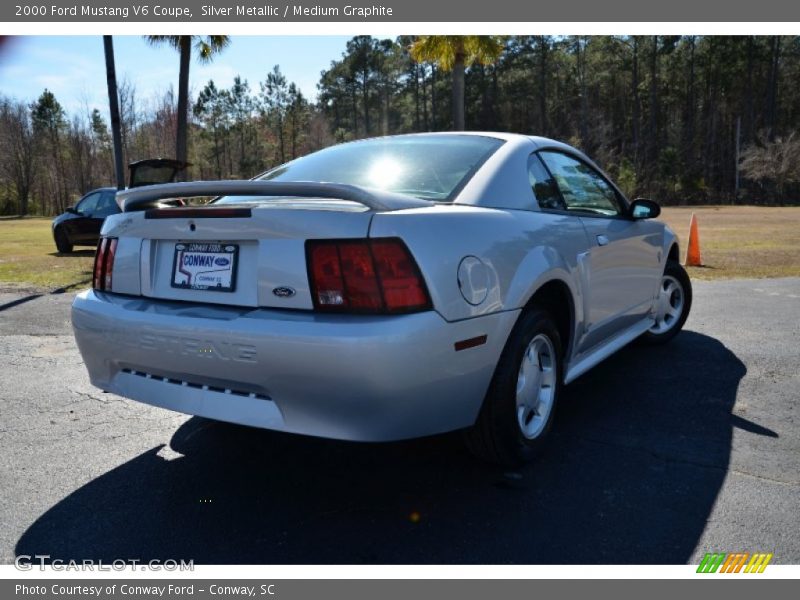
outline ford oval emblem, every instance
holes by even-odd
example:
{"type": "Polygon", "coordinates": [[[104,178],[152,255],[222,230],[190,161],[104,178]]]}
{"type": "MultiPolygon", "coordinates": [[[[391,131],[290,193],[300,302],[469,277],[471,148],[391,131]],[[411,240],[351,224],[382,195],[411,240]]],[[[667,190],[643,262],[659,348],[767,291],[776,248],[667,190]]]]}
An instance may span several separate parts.
{"type": "Polygon", "coordinates": [[[217,257],[214,262],[218,266],[226,266],[230,264],[230,260],[224,257],[217,257]]]}
{"type": "Polygon", "coordinates": [[[277,287],[272,290],[274,295],[280,298],[289,298],[294,296],[296,292],[293,288],[289,287],[277,287]]]}

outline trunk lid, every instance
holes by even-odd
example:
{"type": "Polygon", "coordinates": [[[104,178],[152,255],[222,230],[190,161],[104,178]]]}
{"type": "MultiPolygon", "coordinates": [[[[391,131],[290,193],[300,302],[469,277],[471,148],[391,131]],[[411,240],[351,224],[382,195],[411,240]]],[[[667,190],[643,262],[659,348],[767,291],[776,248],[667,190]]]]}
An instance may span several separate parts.
{"type": "Polygon", "coordinates": [[[307,272],[305,244],[307,239],[366,238],[374,211],[362,205],[347,201],[306,201],[297,199],[248,205],[230,205],[224,207],[157,209],[121,214],[107,220],[102,235],[119,238],[114,269],[114,283],[112,291],[160,299],[236,306],[313,309],[307,272]],[[191,278],[196,286],[200,277],[220,277],[224,285],[230,284],[230,291],[220,291],[216,288],[198,289],[178,287],[191,278]],[[227,272],[229,267],[233,271],[229,281],[227,272]]]}
{"type": "Polygon", "coordinates": [[[310,239],[338,239],[367,238],[372,217],[378,211],[391,211],[433,205],[427,200],[345,184],[311,182],[233,181],[193,182],[146,186],[118,192],[115,199],[124,212],[106,220],[101,235],[118,238],[114,266],[112,291],[161,299],[238,306],[313,309],[309,287],[305,242],[310,239]],[[169,208],[186,197],[218,197],[213,203],[200,207],[169,208]],[[184,284],[202,282],[201,276],[224,286],[195,289],[184,284]]]}

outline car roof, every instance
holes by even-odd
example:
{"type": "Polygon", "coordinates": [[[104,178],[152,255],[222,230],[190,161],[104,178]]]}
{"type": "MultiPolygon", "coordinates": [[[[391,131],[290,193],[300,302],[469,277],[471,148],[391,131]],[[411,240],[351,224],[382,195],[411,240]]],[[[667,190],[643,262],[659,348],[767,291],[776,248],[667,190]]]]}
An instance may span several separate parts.
{"type": "Polygon", "coordinates": [[[542,136],[515,133],[492,131],[435,131],[433,132],[426,132],[399,134],[387,136],[378,136],[356,140],[350,143],[384,138],[403,137],[446,136],[465,136],[490,137],[507,141],[522,141],[526,140],[532,142],[537,148],[548,147],[555,147],[580,153],[579,150],[563,142],[542,136]]]}
{"type": "Polygon", "coordinates": [[[376,136],[354,140],[337,145],[355,144],[368,141],[384,139],[435,136],[464,136],[489,137],[513,143],[516,147],[526,147],[529,152],[546,148],[559,150],[574,154],[578,156],[596,168],[600,169],[591,159],[578,149],[563,142],[542,136],[494,131],[434,131],[430,132],[407,133],[382,136],[376,136]]]}
{"type": "Polygon", "coordinates": [[[448,136],[465,136],[490,137],[506,141],[519,140],[528,140],[537,145],[550,146],[563,146],[575,150],[575,149],[560,141],[541,136],[515,133],[492,131],[434,131],[426,132],[404,133],[381,136],[373,136],[352,140],[345,144],[376,140],[407,137],[448,136]]]}

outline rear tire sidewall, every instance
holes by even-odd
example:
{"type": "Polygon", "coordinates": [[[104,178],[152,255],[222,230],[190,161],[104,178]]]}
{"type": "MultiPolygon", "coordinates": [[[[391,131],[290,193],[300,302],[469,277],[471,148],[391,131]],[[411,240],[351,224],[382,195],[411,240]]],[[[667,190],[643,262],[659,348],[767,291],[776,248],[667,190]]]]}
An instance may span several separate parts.
{"type": "Polygon", "coordinates": [[[533,309],[523,314],[512,332],[502,354],[485,402],[485,408],[490,411],[495,443],[501,463],[512,465],[519,465],[530,461],[541,451],[552,427],[562,386],[563,353],[560,336],[552,318],[545,310],[533,309]],[[533,338],[539,335],[543,335],[550,339],[554,350],[555,382],[552,403],[546,422],[540,433],[533,440],[525,437],[518,422],[516,399],[517,381],[523,356],[533,338]]]}

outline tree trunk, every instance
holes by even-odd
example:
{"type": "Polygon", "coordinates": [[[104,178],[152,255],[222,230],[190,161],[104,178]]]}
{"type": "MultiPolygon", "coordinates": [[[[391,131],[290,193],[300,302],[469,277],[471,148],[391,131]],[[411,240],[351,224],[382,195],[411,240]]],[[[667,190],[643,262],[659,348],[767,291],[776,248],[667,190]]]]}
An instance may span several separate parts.
{"type": "Polygon", "coordinates": [[[228,176],[232,176],[234,171],[233,166],[233,153],[231,149],[230,132],[231,131],[227,131],[224,144],[224,148],[227,165],[227,172],[228,176]]]}
{"type": "Polygon", "coordinates": [[[279,141],[280,158],[280,162],[282,165],[285,161],[286,163],[285,152],[284,124],[283,119],[280,115],[278,118],[278,132],[277,130],[279,141]]]}
{"type": "Polygon", "coordinates": [[[648,159],[652,168],[657,159],[659,144],[659,139],[658,122],[659,118],[658,95],[658,36],[653,36],[650,70],[650,108],[648,135],[648,159]]]}
{"type": "Polygon", "coordinates": [[[29,209],[29,191],[28,187],[24,186],[17,186],[17,193],[18,197],[19,205],[20,216],[27,216],[29,209]]]}
{"type": "Polygon", "coordinates": [[[382,126],[382,135],[386,136],[389,135],[389,115],[391,108],[391,96],[388,90],[384,88],[383,93],[383,97],[382,126]]]}
{"type": "Polygon", "coordinates": [[[747,145],[753,140],[755,131],[754,90],[753,70],[754,64],[754,40],[752,36],[747,36],[747,79],[745,105],[744,140],[747,145]]]}
{"type": "Polygon", "coordinates": [[[736,120],[735,141],[735,169],[734,192],[734,203],[738,200],[740,183],[740,149],[741,127],[741,117],[737,116],[736,120]]]}
{"type": "Polygon", "coordinates": [[[540,135],[547,136],[548,132],[547,107],[547,56],[549,43],[546,36],[540,36],[539,42],[540,48],[539,73],[539,102],[540,124],[540,135]]]}
{"type": "MultiPolygon", "coordinates": [[[[703,167],[703,176],[707,184],[712,187],[716,184],[715,177],[717,171],[717,148],[716,144],[717,140],[716,132],[717,118],[718,113],[715,109],[717,105],[717,93],[718,73],[712,70],[706,72],[706,99],[704,103],[704,115],[703,119],[706,129],[705,135],[704,160],[702,161],[703,167]]],[[[716,49],[712,44],[711,51],[712,56],[716,49]]]]}
{"type": "Polygon", "coordinates": [[[498,69],[496,65],[492,67],[492,73],[491,102],[489,106],[490,123],[490,127],[493,131],[498,129],[498,116],[496,108],[498,105],[499,93],[498,69]]]}
{"type": "MultiPolygon", "coordinates": [[[[176,150],[176,159],[181,162],[186,163],[188,155],[188,106],[189,84],[189,74],[191,54],[191,36],[181,36],[180,41],[180,58],[179,81],[177,113],[176,150]]],[[[187,178],[185,169],[178,172],[177,179],[182,182],[187,178]]]]}
{"type": "Polygon", "coordinates": [[[333,130],[338,131],[341,126],[341,120],[339,106],[339,102],[334,100],[333,104],[334,114],[334,125],[333,130]]]}
{"type": "Polygon", "coordinates": [[[415,116],[415,131],[420,131],[420,106],[419,65],[416,63],[414,63],[414,94],[415,116]]]}
{"type": "Polygon", "coordinates": [[[296,150],[297,129],[296,120],[296,113],[293,109],[290,122],[291,124],[291,155],[293,160],[297,157],[296,150]]]}
{"type": "Polygon", "coordinates": [[[492,129],[488,123],[488,119],[491,108],[489,94],[486,70],[486,66],[481,64],[477,68],[480,78],[480,108],[475,126],[480,130],[487,131],[492,129]]]}
{"type": "Polygon", "coordinates": [[[777,115],[777,93],[779,73],[779,65],[781,45],[781,38],[778,36],[772,36],[771,41],[771,59],[767,97],[766,120],[768,139],[771,143],[775,140],[777,115]]]}
{"type": "Polygon", "coordinates": [[[431,66],[430,88],[431,104],[430,125],[429,130],[436,130],[438,121],[437,100],[436,89],[437,72],[436,65],[431,66]]]}
{"type": "Polygon", "coordinates": [[[2,140],[2,129],[6,127],[10,148],[6,152],[10,155],[8,160],[0,164],[12,173],[19,209],[19,215],[24,216],[28,213],[30,196],[33,185],[33,178],[35,154],[34,149],[34,134],[32,128],[28,126],[28,117],[26,104],[17,103],[13,106],[9,103],[3,106],[4,120],[0,124],[0,140],[2,140]]]}
{"type": "Polygon", "coordinates": [[[586,42],[582,40],[579,36],[576,43],[577,59],[577,67],[580,92],[580,136],[582,149],[587,152],[591,150],[589,143],[588,126],[588,94],[586,82],[586,42]]]}
{"type": "Polygon", "coordinates": [[[214,143],[214,151],[216,166],[216,175],[217,179],[222,179],[221,152],[219,140],[219,127],[217,122],[215,120],[214,127],[213,139],[214,143]]]}
{"type": "Polygon", "coordinates": [[[13,158],[16,187],[20,216],[26,216],[29,210],[29,202],[32,183],[34,157],[33,148],[33,132],[26,127],[27,116],[22,105],[17,109],[13,158]]]}
{"type": "Polygon", "coordinates": [[[66,171],[64,167],[63,153],[61,137],[57,128],[54,131],[53,155],[55,170],[56,168],[57,209],[59,213],[64,212],[68,204],[68,195],[66,179],[66,171]]]}
{"type": "Polygon", "coordinates": [[[430,125],[428,109],[428,101],[427,82],[426,71],[423,67],[422,76],[422,100],[423,122],[423,127],[424,131],[430,131],[430,125]]]}
{"type": "Polygon", "coordinates": [[[452,127],[454,131],[463,131],[465,128],[465,108],[464,104],[465,68],[465,58],[463,53],[457,53],[452,72],[452,101],[453,123],[452,127]]]}
{"type": "Polygon", "coordinates": [[[369,105],[368,72],[365,70],[362,74],[362,101],[364,113],[364,129],[365,137],[368,137],[370,132],[369,105]]]}
{"type": "Polygon", "coordinates": [[[351,88],[351,95],[353,118],[353,134],[358,135],[358,117],[357,96],[357,92],[355,82],[351,88]]]}
{"type": "Polygon", "coordinates": [[[115,69],[115,64],[112,35],[103,36],[109,104],[110,115],[113,143],[113,147],[115,174],[117,185],[117,189],[121,190],[125,188],[125,176],[123,162],[119,106],[119,102],[115,69]]]}
{"type": "Polygon", "coordinates": [[[638,54],[638,38],[633,36],[632,82],[633,105],[632,110],[632,132],[634,156],[634,162],[638,172],[640,164],[640,126],[641,104],[639,93],[639,77],[638,54]]]}
{"type": "Polygon", "coordinates": [[[32,133],[26,129],[24,120],[26,116],[23,111],[19,111],[19,119],[15,127],[15,133],[13,157],[15,186],[19,205],[19,215],[26,216],[29,210],[29,201],[32,184],[33,161],[32,144],[32,133]]]}
{"type": "Polygon", "coordinates": [[[693,175],[696,171],[696,167],[694,166],[695,146],[694,142],[695,138],[695,109],[696,105],[695,90],[695,37],[690,35],[689,44],[689,55],[688,78],[686,90],[686,98],[684,107],[683,140],[683,161],[685,173],[693,175]]]}

